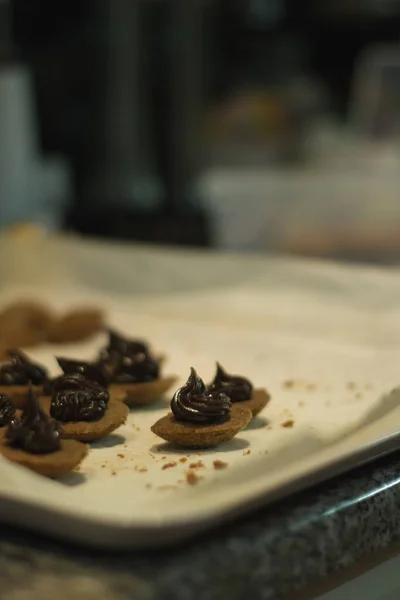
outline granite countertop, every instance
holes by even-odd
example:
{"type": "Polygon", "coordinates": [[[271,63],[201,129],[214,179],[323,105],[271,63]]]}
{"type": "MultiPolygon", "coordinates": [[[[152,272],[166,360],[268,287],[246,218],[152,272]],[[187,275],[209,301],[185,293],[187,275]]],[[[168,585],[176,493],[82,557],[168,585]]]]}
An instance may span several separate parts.
{"type": "Polygon", "coordinates": [[[318,579],[354,562],[365,555],[386,546],[400,535],[400,456],[396,454],[280,503],[176,548],[161,551],[109,553],[80,549],[3,526],[0,541],[0,572],[3,595],[10,600],[45,600],[53,598],[55,588],[61,600],[180,600],[208,600],[253,598],[278,599],[318,579]]]}
{"type": "MultiPolygon", "coordinates": [[[[0,570],[3,594],[10,600],[52,600],[56,589],[60,600],[189,600],[240,599],[245,598],[280,599],[310,583],[356,561],[369,553],[386,546],[400,535],[400,476],[399,455],[393,455],[274,505],[178,547],[156,552],[101,553],[69,546],[2,525],[0,540],[0,570]]],[[[211,288],[242,283],[263,289],[270,284],[272,272],[276,272],[288,291],[298,284],[300,266],[303,270],[301,278],[311,294],[323,289],[337,301],[350,292],[352,302],[371,303],[371,309],[391,307],[400,289],[400,279],[389,272],[357,269],[330,265],[272,261],[268,258],[222,257],[215,261],[213,255],[137,249],[109,248],[74,241],[73,244],[39,248],[36,253],[23,247],[7,252],[11,259],[2,268],[2,281],[43,283],[43,257],[56,256],[54,264],[47,262],[46,277],[51,276],[55,282],[73,281],[77,270],[85,283],[106,291],[116,290],[138,296],[148,293],[167,301],[169,290],[197,290],[207,285],[211,288]],[[68,265],[60,258],[61,252],[69,257],[68,265]],[[379,287],[379,300],[370,293],[379,287]]],[[[336,334],[346,335],[345,328],[336,334]]],[[[173,295],[170,304],[174,306],[175,299],[173,295]]]]}

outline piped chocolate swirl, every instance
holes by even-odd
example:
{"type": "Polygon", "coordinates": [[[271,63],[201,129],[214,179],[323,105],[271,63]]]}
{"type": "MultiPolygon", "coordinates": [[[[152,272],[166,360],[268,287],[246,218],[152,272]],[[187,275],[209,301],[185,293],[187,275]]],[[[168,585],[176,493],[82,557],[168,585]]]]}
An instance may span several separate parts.
{"type": "Polygon", "coordinates": [[[127,356],[133,356],[137,354],[149,354],[149,348],[142,340],[128,340],[113,330],[109,329],[108,332],[108,343],[100,352],[99,357],[100,361],[113,361],[114,358],[122,355],[127,356]]]}
{"type": "Polygon", "coordinates": [[[31,388],[28,394],[28,400],[21,417],[10,422],[6,432],[6,440],[9,445],[33,454],[45,454],[54,452],[60,449],[61,445],[60,439],[61,435],[61,427],[59,423],[46,415],[40,407],[36,395],[31,388]]]}
{"type": "Polygon", "coordinates": [[[0,427],[3,427],[9,424],[15,417],[15,407],[10,397],[5,394],[0,394],[0,427]]]}
{"type": "Polygon", "coordinates": [[[231,375],[226,372],[218,362],[217,367],[216,374],[213,381],[208,387],[208,391],[212,393],[218,391],[223,392],[229,397],[232,402],[243,402],[251,399],[253,392],[253,384],[247,379],[237,375],[231,375]]]}
{"type": "Polygon", "coordinates": [[[225,393],[218,390],[208,391],[202,379],[199,377],[194,368],[191,368],[191,372],[186,384],[175,393],[171,402],[171,409],[174,415],[177,420],[202,423],[217,423],[228,419],[230,415],[231,403],[229,398],[225,393]]]}
{"type": "Polygon", "coordinates": [[[103,363],[92,363],[85,361],[69,359],[60,357],[55,357],[64,374],[68,375],[79,374],[89,380],[96,382],[102,386],[107,388],[109,381],[109,374],[103,363]]]}
{"type": "Polygon", "coordinates": [[[107,407],[107,403],[104,399],[100,399],[91,389],[76,389],[74,390],[63,390],[55,393],[51,401],[50,413],[52,417],[62,422],[79,421],[96,421],[100,419],[104,416],[107,407]]]}
{"type": "Polygon", "coordinates": [[[30,384],[37,385],[42,385],[47,379],[47,370],[35,363],[31,362],[29,358],[21,351],[13,349],[8,351],[9,361],[6,362],[0,365],[0,385],[26,385],[30,384]]]}

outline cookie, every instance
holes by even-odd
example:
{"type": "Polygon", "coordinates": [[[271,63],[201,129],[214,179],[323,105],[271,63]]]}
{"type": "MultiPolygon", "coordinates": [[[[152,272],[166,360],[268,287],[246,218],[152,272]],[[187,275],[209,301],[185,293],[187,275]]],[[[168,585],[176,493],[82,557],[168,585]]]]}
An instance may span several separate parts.
{"type": "MultiPolygon", "coordinates": [[[[128,407],[123,403],[110,400],[103,417],[97,421],[70,421],[62,423],[62,438],[87,442],[95,441],[105,437],[112,432],[125,423],[129,412],[128,407]]],[[[50,414],[51,402],[51,398],[44,397],[39,400],[41,405],[46,414],[50,414]]]]}
{"type": "Polygon", "coordinates": [[[19,350],[8,350],[7,355],[7,361],[0,363],[0,393],[9,395],[17,408],[23,408],[29,389],[32,385],[35,392],[40,392],[44,383],[47,381],[47,370],[40,365],[31,361],[29,357],[19,350]]]}
{"type": "Polygon", "coordinates": [[[171,401],[172,414],[167,415],[155,423],[151,429],[154,433],[167,441],[179,446],[189,448],[210,448],[230,440],[251,421],[252,415],[250,408],[233,404],[230,399],[225,393],[218,390],[208,390],[203,380],[199,377],[194,368],[192,368],[186,384],[176,391],[171,401]]]}
{"type": "Polygon", "coordinates": [[[253,418],[259,414],[266,406],[269,402],[271,397],[269,393],[263,388],[253,390],[252,395],[250,399],[242,402],[234,403],[238,405],[244,406],[251,410],[253,418]]]}
{"type": "Polygon", "coordinates": [[[74,440],[61,440],[60,449],[52,453],[46,454],[30,454],[20,449],[9,446],[2,441],[0,444],[0,454],[5,458],[40,474],[52,478],[56,478],[70,472],[80,464],[88,453],[89,446],[74,440]]]}
{"type": "Polygon", "coordinates": [[[31,301],[20,301],[10,305],[0,313],[0,344],[2,348],[32,346],[42,343],[47,338],[47,333],[53,322],[54,318],[50,310],[42,304],[31,301]]]}
{"type": "Polygon", "coordinates": [[[148,405],[160,399],[166,391],[172,387],[178,378],[174,376],[168,376],[148,382],[140,383],[128,383],[124,384],[120,383],[114,383],[110,384],[108,390],[112,399],[122,401],[129,407],[142,406],[148,405]]]}
{"type": "Polygon", "coordinates": [[[252,411],[253,417],[260,413],[263,408],[267,405],[270,399],[269,393],[263,389],[254,390],[253,385],[247,378],[237,375],[232,375],[226,372],[218,362],[216,364],[216,374],[213,380],[207,387],[209,392],[217,391],[224,392],[230,399],[232,403],[245,405],[252,411]]]}
{"type": "Polygon", "coordinates": [[[87,453],[87,447],[75,441],[66,443],[61,439],[62,428],[56,421],[45,414],[40,405],[36,395],[31,388],[27,394],[25,406],[21,413],[17,414],[12,418],[1,437],[0,452],[4,457],[39,473],[51,477],[55,477],[70,471],[80,463],[87,453]]]}
{"type": "Polygon", "coordinates": [[[158,421],[151,427],[152,432],[173,445],[186,448],[197,448],[201,449],[214,447],[231,440],[243,429],[248,425],[252,418],[252,413],[249,408],[237,404],[232,406],[229,420],[218,424],[206,424],[178,421],[173,414],[169,414],[158,421]]]}
{"type": "Polygon", "coordinates": [[[47,334],[47,340],[53,343],[71,343],[85,340],[97,333],[103,328],[104,322],[104,317],[102,311],[94,308],[84,308],[72,311],[68,313],[63,317],[53,322],[47,334]]]}

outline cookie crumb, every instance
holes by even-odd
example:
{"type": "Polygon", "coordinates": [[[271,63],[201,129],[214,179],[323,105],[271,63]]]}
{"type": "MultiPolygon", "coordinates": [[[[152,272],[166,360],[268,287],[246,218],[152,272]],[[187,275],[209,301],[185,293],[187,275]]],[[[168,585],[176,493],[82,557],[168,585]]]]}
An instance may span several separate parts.
{"type": "Polygon", "coordinates": [[[250,449],[243,451],[243,456],[250,455],[251,453],[251,449],[250,449]]]}
{"type": "Polygon", "coordinates": [[[125,458],[125,454],[121,453],[119,453],[116,455],[120,458],[125,458]]]}
{"type": "Polygon", "coordinates": [[[161,460],[163,460],[167,458],[167,456],[163,456],[162,455],[161,460]]]}
{"type": "Polygon", "coordinates": [[[176,490],[176,486],[174,485],[162,485],[164,486],[159,486],[157,489],[160,491],[171,491],[176,490]]]}
{"type": "Polygon", "coordinates": [[[312,383],[308,383],[306,387],[308,391],[315,391],[316,387],[316,384],[312,383]]]}
{"type": "Polygon", "coordinates": [[[229,464],[221,460],[214,460],[213,463],[214,469],[218,470],[227,468],[229,464]]]}
{"type": "Polygon", "coordinates": [[[187,461],[187,457],[183,457],[179,459],[179,462],[184,463],[187,461]]]}
{"type": "Polygon", "coordinates": [[[193,470],[191,471],[186,472],[185,477],[186,475],[186,482],[190,485],[195,485],[203,478],[194,471],[193,470]]]}
{"type": "Polygon", "coordinates": [[[348,390],[353,391],[355,390],[357,386],[356,387],[356,383],[350,381],[350,382],[347,383],[346,386],[348,390]]]}
{"type": "Polygon", "coordinates": [[[102,464],[101,467],[102,468],[106,468],[106,464],[102,464]]]}
{"type": "Polygon", "coordinates": [[[194,462],[189,464],[189,468],[192,469],[200,468],[204,468],[205,465],[204,465],[203,461],[199,460],[200,461],[194,462]]]}
{"type": "Polygon", "coordinates": [[[162,469],[163,470],[165,470],[169,468],[172,468],[178,465],[177,464],[175,461],[173,461],[163,464],[162,469]]]}
{"type": "Polygon", "coordinates": [[[114,469],[111,474],[114,476],[118,474],[117,473],[114,469]]]}
{"type": "Polygon", "coordinates": [[[145,485],[146,489],[151,489],[152,488],[152,484],[150,483],[148,483],[145,485]]]}
{"type": "Polygon", "coordinates": [[[280,425],[284,428],[292,428],[294,425],[294,420],[288,420],[284,422],[280,425]]]}
{"type": "Polygon", "coordinates": [[[147,472],[149,470],[145,467],[139,467],[138,470],[138,472],[143,473],[147,472]]]}
{"type": "Polygon", "coordinates": [[[363,396],[361,392],[357,392],[355,395],[356,400],[357,399],[361,399],[363,396]]]}
{"type": "Polygon", "coordinates": [[[287,389],[292,389],[294,387],[295,383],[296,382],[292,379],[287,379],[289,380],[285,380],[282,384],[283,387],[287,389]]]}
{"type": "Polygon", "coordinates": [[[305,406],[305,402],[303,401],[299,401],[298,404],[299,407],[303,407],[305,406]]]}

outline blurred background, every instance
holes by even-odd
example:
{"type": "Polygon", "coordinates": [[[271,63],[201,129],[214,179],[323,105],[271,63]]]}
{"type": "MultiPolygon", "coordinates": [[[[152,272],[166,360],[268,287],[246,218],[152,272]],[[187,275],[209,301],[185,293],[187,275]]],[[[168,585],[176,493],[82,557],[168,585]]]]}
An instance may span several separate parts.
{"type": "Polygon", "coordinates": [[[56,0],[0,0],[0,229],[28,222],[40,223],[49,231],[71,231],[98,238],[252,251],[263,251],[381,263],[399,262],[400,253],[400,0],[56,0]]]}

